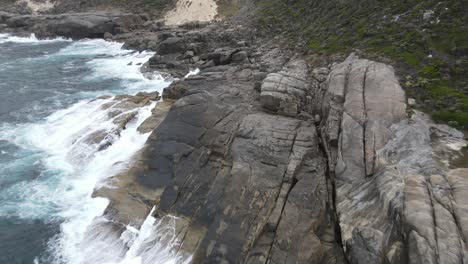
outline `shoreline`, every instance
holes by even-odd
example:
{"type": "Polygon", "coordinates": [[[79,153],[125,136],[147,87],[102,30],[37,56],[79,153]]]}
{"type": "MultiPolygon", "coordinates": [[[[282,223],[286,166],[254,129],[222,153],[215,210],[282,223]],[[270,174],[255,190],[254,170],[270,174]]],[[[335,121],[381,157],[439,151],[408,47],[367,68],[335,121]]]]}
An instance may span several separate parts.
{"type": "MultiPolygon", "coordinates": [[[[153,129],[152,122],[145,120],[152,115],[151,110],[160,96],[156,93],[141,93],[131,96],[125,94],[112,96],[99,96],[100,93],[108,94],[112,86],[119,90],[112,90],[110,94],[132,93],[138,89],[147,90],[147,83],[136,65],[128,67],[126,61],[138,61],[150,59],[147,54],[143,57],[127,51],[120,51],[121,44],[104,45],[104,41],[87,40],[70,43],[58,40],[42,41],[27,38],[13,37],[9,34],[5,36],[5,40],[11,39],[12,43],[7,43],[7,49],[16,48],[20,50],[37,47],[36,42],[40,43],[41,49],[48,50],[47,56],[38,55],[44,65],[50,57],[51,65],[68,66],[64,61],[53,59],[57,57],[72,61],[76,59],[82,63],[73,65],[91,70],[83,73],[91,79],[80,79],[91,85],[104,84],[91,90],[95,92],[81,96],[80,92],[65,104],[46,115],[48,119],[28,122],[25,127],[32,127],[34,131],[31,135],[20,126],[16,129],[14,123],[2,131],[2,139],[13,133],[20,141],[13,141],[26,149],[32,148],[38,151],[44,152],[44,160],[40,160],[45,166],[42,177],[32,180],[31,188],[37,184],[45,189],[25,189],[24,195],[36,197],[38,201],[31,201],[32,208],[46,206],[43,211],[50,214],[50,221],[57,220],[61,226],[60,241],[51,240],[51,247],[71,246],[64,240],[74,239],[78,232],[85,233],[80,223],[98,211],[107,207],[107,203],[100,199],[90,202],[92,191],[100,187],[95,182],[104,177],[114,174],[113,170],[126,167],[125,162],[131,160],[126,157],[147,140],[149,130],[153,129]],[[52,201],[48,212],[49,200],[41,198],[48,197],[49,190],[52,201]],[[127,85],[119,85],[127,78],[133,81],[127,85]],[[101,79],[103,73],[113,82],[107,82],[101,79]],[[101,69],[113,65],[118,69],[101,69]],[[24,43],[17,46],[14,42],[24,43]],[[59,177],[55,183],[55,176],[59,177]],[[53,182],[49,182],[51,176],[53,182]]],[[[30,202],[27,198],[18,200],[18,207],[28,206],[30,202]]],[[[150,88],[162,91],[161,82],[155,80],[150,88]]],[[[63,98],[69,98],[70,94],[66,93],[63,98]]],[[[34,79],[32,89],[36,89],[34,79]]],[[[19,189],[20,195],[23,190],[19,189]]]]}
{"type": "MultiPolygon", "coordinates": [[[[145,186],[141,185],[135,188],[135,182],[133,170],[138,169],[140,153],[137,153],[127,161],[130,166],[117,174],[109,177],[106,181],[112,184],[114,180],[121,181],[110,188],[95,186],[92,197],[101,197],[107,199],[109,202],[103,214],[95,219],[88,228],[94,228],[93,225],[100,225],[104,233],[106,229],[122,234],[125,232],[125,227],[140,228],[150,211],[157,203],[150,202],[150,198],[160,196],[161,192],[154,193],[150,192],[145,194],[145,186]],[[107,223],[100,223],[102,217],[111,221],[107,223]]],[[[142,133],[147,133],[151,131],[162,122],[174,101],[171,99],[164,100],[160,100],[152,111],[152,115],[142,123],[142,133]]],[[[146,63],[140,66],[140,70],[145,78],[152,78],[146,73],[160,74],[167,77],[174,75],[181,78],[190,72],[191,68],[186,67],[173,71],[169,68],[167,72],[161,72],[156,69],[151,69],[146,63]]],[[[1,31],[14,36],[31,37],[31,34],[37,34],[37,31],[20,30],[20,31],[10,30],[12,31],[1,31]]],[[[124,34],[123,38],[118,35],[112,39],[97,38],[99,39],[110,40],[123,43],[123,49],[128,49],[127,40],[132,37],[124,34]]],[[[178,228],[177,234],[187,229],[188,224],[186,219],[181,224],[182,218],[175,218],[178,228]]],[[[40,40],[58,38],[62,38],[65,36],[58,34],[46,34],[37,38],[40,40]]],[[[180,250],[180,255],[185,256],[190,255],[191,251],[180,250]]],[[[164,29],[167,31],[177,30],[179,26],[164,29]]],[[[121,96],[122,99],[128,99],[133,100],[131,96],[121,96]]],[[[146,149],[144,145],[138,152],[142,152],[146,149]]],[[[70,40],[82,40],[88,38],[76,38],[70,40]]],[[[140,52],[143,50],[131,49],[135,52],[140,52]]],[[[165,221],[165,217],[161,217],[161,221],[165,221]]],[[[176,240],[182,238],[177,236],[176,240]]],[[[138,34],[141,32],[134,32],[133,33],[138,34]]]]}
{"type": "MultiPolygon", "coordinates": [[[[154,217],[160,219],[173,215],[179,219],[174,222],[175,237],[181,241],[174,251],[193,255],[193,263],[220,262],[252,262],[279,259],[285,256],[298,263],[321,262],[328,259],[340,264],[350,259],[363,263],[397,262],[408,257],[404,245],[426,249],[431,258],[436,259],[437,243],[454,245],[460,257],[464,254],[464,234],[457,231],[455,240],[449,240],[449,233],[437,236],[416,224],[423,222],[435,230],[439,227],[435,218],[445,216],[444,221],[456,230],[460,219],[465,221],[468,217],[461,208],[464,204],[463,195],[468,185],[468,168],[456,168],[453,158],[463,153],[450,147],[466,143],[461,132],[447,126],[435,124],[425,115],[410,106],[393,68],[387,64],[359,58],[355,53],[342,62],[324,65],[314,65],[306,61],[303,55],[279,48],[275,41],[253,37],[255,30],[243,26],[220,22],[204,24],[191,24],[174,27],[157,26],[157,30],[146,28],[115,34],[100,31],[111,39],[127,40],[123,46],[153,49],[157,54],[148,61],[147,68],[182,77],[193,67],[202,69],[199,74],[174,82],[162,92],[160,108],[152,113],[151,125],[144,129],[151,134],[129,168],[113,177],[118,188],[96,189],[95,195],[108,195],[114,200],[105,212],[127,225],[138,215],[140,225],[155,205],[154,217]],[[450,199],[450,215],[439,214],[439,196],[450,199]],[[423,234],[430,239],[421,240],[418,234],[423,234]]],[[[425,253],[412,252],[410,258],[425,259],[425,253]]],[[[136,100],[129,96],[121,100],[136,100]]],[[[49,26],[36,27],[43,30],[49,26]]]]}

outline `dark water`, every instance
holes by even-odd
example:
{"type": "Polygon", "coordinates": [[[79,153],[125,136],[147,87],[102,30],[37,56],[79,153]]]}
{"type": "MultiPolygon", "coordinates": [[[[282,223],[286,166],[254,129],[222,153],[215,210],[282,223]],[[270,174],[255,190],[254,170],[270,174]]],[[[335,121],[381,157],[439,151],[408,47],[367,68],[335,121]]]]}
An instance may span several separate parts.
{"type": "Polygon", "coordinates": [[[63,172],[56,169],[50,169],[50,161],[45,160],[51,154],[27,142],[36,133],[34,124],[48,122],[45,118],[57,111],[69,107],[81,100],[94,98],[106,94],[131,93],[149,88],[152,84],[143,80],[134,68],[128,68],[127,63],[135,59],[146,60],[145,56],[136,56],[120,49],[121,45],[102,41],[38,41],[33,38],[16,38],[0,33],[0,264],[31,263],[46,263],[59,262],[50,250],[57,241],[56,237],[61,231],[60,226],[66,219],[59,204],[60,197],[57,193],[64,192],[63,188],[71,188],[60,183],[63,172]]]}
{"type": "Polygon", "coordinates": [[[0,45],[0,97],[2,101],[0,107],[0,120],[4,122],[24,122],[33,121],[44,117],[52,111],[68,105],[79,98],[70,95],[85,91],[96,91],[108,89],[119,84],[109,80],[103,80],[99,82],[82,82],[84,78],[92,73],[92,69],[86,63],[96,56],[77,55],[63,56],[50,56],[61,49],[71,45],[71,42],[31,43],[21,43],[7,42],[0,45]]]}

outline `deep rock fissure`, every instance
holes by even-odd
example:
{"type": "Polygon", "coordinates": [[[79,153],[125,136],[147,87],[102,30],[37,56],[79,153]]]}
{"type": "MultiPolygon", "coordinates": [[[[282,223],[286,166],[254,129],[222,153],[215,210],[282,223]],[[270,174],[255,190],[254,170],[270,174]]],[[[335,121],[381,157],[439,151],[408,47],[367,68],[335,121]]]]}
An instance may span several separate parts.
{"type": "Polygon", "coordinates": [[[427,190],[431,207],[431,211],[433,220],[433,228],[435,243],[434,247],[437,260],[438,263],[440,259],[439,252],[438,244],[437,225],[437,220],[434,205],[434,200],[433,202],[434,196],[431,189],[430,185],[431,184],[426,181],[425,185],[426,185],[427,190]]]}
{"type": "Polygon", "coordinates": [[[363,118],[364,118],[362,126],[363,128],[362,142],[363,144],[363,155],[364,175],[366,177],[368,177],[367,164],[367,157],[366,153],[367,151],[366,140],[367,120],[366,96],[366,82],[367,74],[369,67],[370,66],[366,66],[364,73],[363,81],[362,86],[362,90],[363,110],[363,118]]]}
{"type": "Polygon", "coordinates": [[[321,131],[316,124],[316,128],[318,135],[318,142],[319,150],[323,157],[325,158],[327,166],[325,168],[325,178],[327,182],[327,189],[329,193],[327,196],[330,198],[330,193],[332,201],[327,201],[327,209],[331,218],[333,222],[334,230],[335,241],[339,246],[341,250],[344,257],[343,260],[347,263],[349,263],[346,257],[341,232],[340,222],[339,217],[337,213],[336,200],[336,186],[335,177],[334,173],[330,169],[330,165],[331,161],[328,155],[327,156],[326,146],[324,142],[324,139],[321,134],[321,131]],[[331,185],[331,190],[328,189],[331,185]]]}

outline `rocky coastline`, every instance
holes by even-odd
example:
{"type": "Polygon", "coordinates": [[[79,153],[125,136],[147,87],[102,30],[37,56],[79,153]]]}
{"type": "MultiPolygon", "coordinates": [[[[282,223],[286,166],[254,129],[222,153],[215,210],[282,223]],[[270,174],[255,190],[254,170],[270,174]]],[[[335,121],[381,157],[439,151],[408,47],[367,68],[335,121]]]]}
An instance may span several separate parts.
{"type": "MultiPolygon", "coordinates": [[[[272,39],[258,36],[255,30],[247,25],[225,21],[209,23],[190,23],[177,26],[166,26],[143,15],[112,13],[80,13],[53,15],[17,15],[0,11],[0,31],[18,34],[35,33],[38,37],[101,38],[124,42],[127,49],[152,50],[157,53],[141,69],[149,74],[153,72],[177,78],[162,94],[142,94],[115,98],[121,113],[161,99],[151,115],[138,129],[151,134],[145,146],[134,159],[131,167],[112,178],[113,187],[96,190],[95,195],[106,197],[111,201],[106,213],[114,221],[113,225],[140,224],[154,206],[157,219],[176,215],[176,228],[181,245],[178,251],[191,255],[193,263],[468,263],[467,241],[468,237],[468,174],[464,135],[451,127],[434,123],[423,113],[411,108],[392,66],[350,54],[345,60],[321,65],[312,64],[302,55],[281,47],[272,39]],[[185,77],[188,71],[200,68],[199,74],[185,77]]],[[[107,143],[102,135],[95,135],[90,141],[105,147],[107,143]]],[[[114,121],[123,129],[133,116],[126,116],[114,121]]]]}

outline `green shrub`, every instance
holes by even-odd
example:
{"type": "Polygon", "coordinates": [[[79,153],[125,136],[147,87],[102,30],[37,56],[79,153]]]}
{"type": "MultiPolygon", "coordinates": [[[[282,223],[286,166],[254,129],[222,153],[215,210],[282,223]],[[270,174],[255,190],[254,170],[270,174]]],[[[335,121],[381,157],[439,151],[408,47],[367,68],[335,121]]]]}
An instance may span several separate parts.
{"type": "Polygon", "coordinates": [[[468,127],[468,113],[461,113],[446,111],[437,111],[439,112],[434,112],[432,115],[433,119],[437,122],[448,123],[450,122],[450,124],[462,129],[467,129],[468,127]]]}

